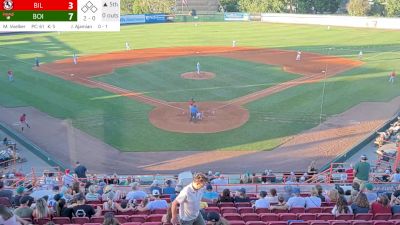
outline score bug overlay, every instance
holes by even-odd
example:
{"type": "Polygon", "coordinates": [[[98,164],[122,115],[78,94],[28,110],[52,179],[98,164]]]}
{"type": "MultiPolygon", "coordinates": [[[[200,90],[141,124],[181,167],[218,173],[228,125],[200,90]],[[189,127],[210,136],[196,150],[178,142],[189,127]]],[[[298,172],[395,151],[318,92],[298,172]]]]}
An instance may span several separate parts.
{"type": "Polygon", "coordinates": [[[120,31],[120,0],[35,0],[0,0],[2,4],[0,7],[0,31],[7,32],[12,32],[31,31],[35,32],[48,31],[120,31]]]}

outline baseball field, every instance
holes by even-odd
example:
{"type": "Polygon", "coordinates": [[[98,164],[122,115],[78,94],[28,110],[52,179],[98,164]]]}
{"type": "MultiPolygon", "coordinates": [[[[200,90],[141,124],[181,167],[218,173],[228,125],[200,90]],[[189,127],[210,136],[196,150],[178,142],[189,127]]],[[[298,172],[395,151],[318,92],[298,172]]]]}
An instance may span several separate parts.
{"type": "Polygon", "coordinates": [[[274,149],[292,137],[316,126],[333,116],[341,113],[362,102],[386,102],[400,95],[400,81],[388,82],[388,72],[400,69],[400,32],[396,31],[334,27],[297,25],[231,22],[227,23],[180,23],[122,26],[121,32],[99,33],[49,33],[0,35],[0,93],[0,103],[3,107],[12,108],[30,106],[54,118],[71,121],[72,126],[123,152],[205,151],[216,150],[243,151],[266,151],[274,149]],[[189,122],[189,101],[193,98],[204,118],[195,122],[189,122]],[[11,68],[14,73],[14,82],[8,82],[7,72],[11,68]],[[201,73],[196,76],[196,62],[201,64],[201,73]],[[78,56],[78,64],[73,64],[72,56],[75,52],[78,56]],[[296,61],[297,50],[302,52],[302,60],[296,61]],[[41,61],[41,67],[34,66],[36,56],[41,61]],[[125,50],[125,42],[130,43],[131,51],[125,50]],[[237,47],[232,47],[232,40],[237,41],[237,47]],[[364,52],[362,58],[357,57],[360,51],[364,52]],[[183,77],[186,72],[191,77],[183,77]]]}

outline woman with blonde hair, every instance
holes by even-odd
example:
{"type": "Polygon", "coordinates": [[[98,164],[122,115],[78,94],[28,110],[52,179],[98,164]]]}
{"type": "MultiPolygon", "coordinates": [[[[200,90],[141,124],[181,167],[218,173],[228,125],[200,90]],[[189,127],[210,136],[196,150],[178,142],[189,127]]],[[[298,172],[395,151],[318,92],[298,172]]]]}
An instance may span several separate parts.
{"type": "Polygon", "coordinates": [[[43,198],[41,198],[36,201],[36,205],[34,209],[32,214],[34,218],[39,219],[45,218],[49,218],[51,213],[50,212],[49,208],[47,206],[47,201],[43,198]]]}
{"type": "Polygon", "coordinates": [[[125,208],[121,207],[121,205],[114,200],[115,198],[115,194],[114,192],[111,192],[107,193],[107,198],[106,202],[103,203],[103,210],[110,211],[114,211],[125,212],[132,211],[135,209],[130,205],[129,205],[125,208]]]}
{"type": "Polygon", "coordinates": [[[90,185],[88,189],[88,192],[85,197],[86,199],[86,201],[98,201],[100,199],[100,195],[97,192],[97,186],[95,185],[90,185]]]}
{"type": "Polygon", "coordinates": [[[370,208],[370,206],[367,197],[365,193],[359,192],[355,197],[353,203],[352,202],[351,207],[352,209],[354,214],[363,213],[368,213],[370,208]]]}

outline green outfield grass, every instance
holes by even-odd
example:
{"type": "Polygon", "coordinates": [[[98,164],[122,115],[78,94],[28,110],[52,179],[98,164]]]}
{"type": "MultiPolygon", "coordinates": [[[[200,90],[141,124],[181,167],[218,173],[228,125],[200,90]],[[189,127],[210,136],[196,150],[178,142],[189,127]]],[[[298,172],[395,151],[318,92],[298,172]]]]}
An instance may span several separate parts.
{"type": "MultiPolygon", "coordinates": [[[[400,79],[393,85],[387,84],[388,72],[393,69],[400,71],[400,32],[395,31],[343,28],[331,27],[330,31],[323,26],[273,24],[255,23],[200,23],[196,26],[192,23],[139,25],[122,27],[121,32],[101,33],[56,33],[24,34],[0,36],[0,104],[7,107],[32,106],[54,117],[69,120],[76,127],[123,151],[205,150],[222,149],[249,150],[247,149],[268,150],[280,144],[282,139],[318,125],[321,105],[323,82],[298,86],[245,105],[250,110],[250,120],[241,127],[230,131],[212,134],[181,134],[163,131],[152,126],[147,119],[147,114],[151,111],[152,107],[124,97],[106,98],[114,94],[97,89],[91,89],[32,70],[35,57],[39,57],[42,62],[49,62],[71,56],[75,52],[81,55],[110,52],[124,49],[127,40],[133,49],[142,48],[183,46],[230,46],[232,41],[236,39],[239,46],[250,46],[299,50],[355,58],[359,51],[363,50],[365,64],[361,67],[327,79],[323,109],[323,118],[340,113],[363,101],[387,101],[400,95],[400,79]],[[13,69],[15,74],[15,82],[9,84],[6,73],[9,68],[13,69]]],[[[97,78],[124,88],[148,92],[148,95],[170,101],[186,101],[192,94],[208,100],[225,100],[267,87],[276,82],[281,82],[297,77],[282,72],[279,68],[247,62],[234,61],[230,59],[202,57],[203,65],[212,67],[217,76],[214,83],[210,80],[186,85],[188,81],[178,80],[176,71],[194,70],[196,57],[178,58],[118,69],[113,75],[97,78]],[[140,71],[148,71],[146,77],[134,75],[140,71]],[[202,91],[206,87],[224,87],[210,90],[202,91]],[[164,77],[159,77],[161,71],[164,77]],[[242,72],[248,70],[247,75],[242,72]]]]}
{"type": "Polygon", "coordinates": [[[177,58],[143,64],[117,70],[111,74],[96,78],[97,80],[111,84],[128,90],[137,91],[149,96],[172,102],[185,102],[194,97],[198,101],[225,101],[240,97],[278,84],[301,76],[283,72],[281,68],[258,63],[246,62],[227,58],[217,57],[179,57],[177,58]],[[205,71],[209,71],[216,74],[215,79],[205,80],[196,80],[182,79],[180,75],[186,72],[193,72],[196,68],[196,62],[201,62],[201,69],[205,71]]]}

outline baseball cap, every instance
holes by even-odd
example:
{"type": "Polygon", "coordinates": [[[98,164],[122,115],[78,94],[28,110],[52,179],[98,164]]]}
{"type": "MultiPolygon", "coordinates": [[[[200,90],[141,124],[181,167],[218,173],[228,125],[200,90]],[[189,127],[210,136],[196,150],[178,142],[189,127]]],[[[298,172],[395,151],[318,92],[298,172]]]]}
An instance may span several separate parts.
{"type": "Polygon", "coordinates": [[[393,194],[396,198],[400,196],[400,190],[396,190],[393,194]]]}
{"type": "Polygon", "coordinates": [[[241,193],[245,194],[246,193],[246,189],[244,188],[240,188],[238,191],[241,193]]]}
{"type": "Polygon", "coordinates": [[[155,196],[159,196],[160,194],[159,190],[155,189],[152,191],[152,195],[155,196]]]}
{"type": "Polygon", "coordinates": [[[26,204],[32,199],[28,196],[24,196],[20,198],[20,204],[26,204]]]}
{"type": "Polygon", "coordinates": [[[207,221],[218,222],[220,219],[220,215],[218,213],[214,212],[208,212],[207,215],[207,221]]]}
{"type": "Polygon", "coordinates": [[[206,190],[212,190],[213,188],[211,184],[209,184],[206,186],[206,190]]]}
{"type": "Polygon", "coordinates": [[[55,194],[57,195],[53,195],[55,196],[53,197],[55,201],[59,201],[62,197],[61,194],[55,194]]]}
{"type": "Polygon", "coordinates": [[[19,186],[16,190],[17,195],[18,194],[22,194],[24,192],[25,188],[23,186],[19,186]]]}
{"type": "Polygon", "coordinates": [[[365,188],[368,190],[373,190],[373,185],[371,183],[367,183],[366,185],[365,183],[365,188]]]}
{"type": "Polygon", "coordinates": [[[366,155],[362,155],[361,158],[361,160],[367,160],[368,159],[366,155]]]}
{"type": "Polygon", "coordinates": [[[300,188],[296,187],[294,187],[292,192],[295,194],[300,194],[300,188]]]}

